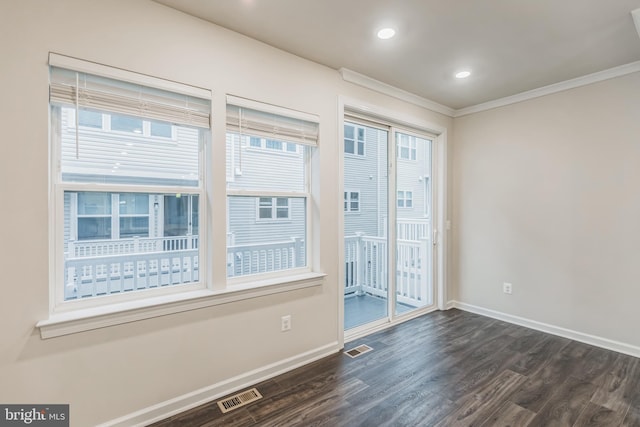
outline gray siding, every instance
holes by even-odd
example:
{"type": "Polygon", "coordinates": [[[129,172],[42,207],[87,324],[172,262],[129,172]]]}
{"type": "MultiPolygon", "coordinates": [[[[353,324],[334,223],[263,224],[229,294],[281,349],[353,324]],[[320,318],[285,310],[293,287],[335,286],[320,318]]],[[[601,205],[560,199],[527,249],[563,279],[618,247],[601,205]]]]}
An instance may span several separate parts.
{"type": "Polygon", "coordinates": [[[287,241],[296,238],[305,239],[305,206],[304,199],[289,199],[290,213],[290,218],[286,220],[258,220],[257,198],[251,197],[228,197],[229,211],[229,230],[232,234],[236,246],[287,241]]]}
{"type": "Polygon", "coordinates": [[[63,173],[85,175],[103,175],[110,177],[128,176],[143,179],[166,180],[197,180],[198,170],[199,130],[180,126],[175,126],[176,139],[151,137],[128,132],[118,132],[84,127],[80,127],[78,134],[78,159],[76,155],[75,109],[61,108],[61,138],[63,173]]]}
{"type": "Polygon", "coordinates": [[[397,190],[402,191],[411,191],[413,195],[413,208],[397,208],[397,218],[410,219],[424,219],[426,216],[426,207],[425,190],[430,183],[430,167],[431,163],[430,152],[430,141],[422,139],[418,139],[416,144],[417,154],[417,160],[397,159],[397,190]]]}
{"type": "Polygon", "coordinates": [[[360,212],[344,212],[344,222],[345,236],[351,236],[358,232],[373,236],[378,235],[379,229],[379,218],[385,215],[386,210],[387,186],[386,168],[381,168],[380,165],[386,165],[387,152],[386,147],[387,133],[373,128],[365,127],[365,147],[364,156],[355,155],[344,153],[344,191],[360,191],[360,212]]]}

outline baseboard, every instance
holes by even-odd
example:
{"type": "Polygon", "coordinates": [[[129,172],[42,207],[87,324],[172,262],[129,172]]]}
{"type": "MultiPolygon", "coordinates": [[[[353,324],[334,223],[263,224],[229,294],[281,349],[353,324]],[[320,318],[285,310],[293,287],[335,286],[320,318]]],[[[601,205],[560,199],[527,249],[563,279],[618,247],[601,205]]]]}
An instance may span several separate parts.
{"type": "Polygon", "coordinates": [[[216,384],[209,386],[143,409],[99,425],[98,427],[143,426],[156,422],[214,400],[299,367],[335,353],[341,349],[337,341],[324,346],[237,376],[216,384]]]}
{"type": "Polygon", "coordinates": [[[452,301],[452,306],[461,310],[485,316],[537,330],[543,332],[559,336],[606,349],[636,357],[640,357],[640,347],[572,330],[556,326],[521,317],[508,314],[485,308],[457,301],[452,301]]]}

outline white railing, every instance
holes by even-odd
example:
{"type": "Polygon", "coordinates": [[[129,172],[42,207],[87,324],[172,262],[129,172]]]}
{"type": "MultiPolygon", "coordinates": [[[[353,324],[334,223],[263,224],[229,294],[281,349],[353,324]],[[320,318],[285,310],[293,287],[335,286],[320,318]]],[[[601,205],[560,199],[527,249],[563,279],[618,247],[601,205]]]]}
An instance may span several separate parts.
{"type": "Polygon", "coordinates": [[[406,219],[398,218],[397,221],[396,238],[400,240],[405,240],[418,241],[424,239],[428,239],[430,234],[429,231],[429,219],[406,219]]]}
{"type": "MultiPolygon", "coordinates": [[[[345,294],[355,293],[361,295],[366,293],[382,297],[388,297],[388,246],[386,237],[367,236],[359,232],[355,236],[345,237],[345,294]]],[[[429,242],[427,238],[417,240],[398,240],[396,244],[396,298],[398,302],[414,306],[423,306],[431,299],[429,283],[429,274],[428,270],[429,242]]]]}
{"type": "Polygon", "coordinates": [[[305,266],[305,257],[304,240],[300,238],[293,238],[286,241],[261,244],[240,245],[228,246],[227,251],[227,276],[229,277],[261,273],[286,269],[290,268],[301,267],[305,266]]]}
{"type": "Polygon", "coordinates": [[[127,254],[93,257],[73,258],[65,260],[65,299],[75,299],[166,286],[195,282],[199,281],[199,260],[197,248],[188,250],[177,250],[169,252],[155,252],[135,254],[127,254]]]}
{"type": "Polygon", "coordinates": [[[197,249],[199,246],[199,236],[195,235],[188,236],[158,237],[135,237],[126,239],[110,240],[94,240],[68,241],[68,254],[69,258],[80,258],[129,254],[133,254],[168,251],[197,249]]]}

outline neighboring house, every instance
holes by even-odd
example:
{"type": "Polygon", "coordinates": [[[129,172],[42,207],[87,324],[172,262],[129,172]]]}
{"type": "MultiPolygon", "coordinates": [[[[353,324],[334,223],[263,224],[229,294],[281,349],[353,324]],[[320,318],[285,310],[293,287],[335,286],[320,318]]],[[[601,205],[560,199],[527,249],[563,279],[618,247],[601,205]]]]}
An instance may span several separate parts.
{"type": "MultiPolygon", "coordinates": [[[[387,146],[388,132],[378,129],[347,122],[344,126],[345,141],[344,146],[344,229],[346,237],[362,233],[368,236],[387,236],[387,222],[388,185],[387,168],[387,146]]],[[[430,141],[425,139],[405,134],[398,134],[397,138],[396,217],[399,223],[425,223],[430,217],[430,170],[431,160],[430,141]]],[[[408,236],[399,226],[398,237],[414,237],[409,240],[417,240],[416,236],[408,236]]]]}
{"type": "MultiPolygon", "coordinates": [[[[75,110],[71,108],[61,108],[62,161],[67,165],[64,179],[75,182],[90,182],[119,183],[126,176],[127,182],[161,185],[187,185],[196,181],[198,172],[197,156],[188,155],[198,148],[198,132],[189,128],[113,114],[81,110],[77,122],[79,126],[76,134],[76,123],[75,110]],[[148,157],[171,145],[172,153],[160,167],[156,158],[152,164],[148,157]],[[111,156],[104,153],[119,153],[111,156]],[[87,167],[89,159],[91,167],[87,167]]],[[[94,240],[164,237],[198,235],[198,196],[185,194],[98,193],[97,192],[65,192],[64,199],[64,243],[94,240]]]]}

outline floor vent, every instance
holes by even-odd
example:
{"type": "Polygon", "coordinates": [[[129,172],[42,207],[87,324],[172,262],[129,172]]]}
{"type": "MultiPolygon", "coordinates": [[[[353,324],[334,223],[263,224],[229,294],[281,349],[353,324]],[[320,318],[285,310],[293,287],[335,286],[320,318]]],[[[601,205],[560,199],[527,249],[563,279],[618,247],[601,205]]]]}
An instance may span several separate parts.
{"type": "Polygon", "coordinates": [[[359,356],[372,350],[374,350],[372,348],[364,344],[344,352],[348,357],[354,358],[359,356]]]}
{"type": "Polygon", "coordinates": [[[223,414],[260,399],[263,397],[255,387],[251,389],[229,397],[223,400],[217,402],[218,405],[223,414]]]}

